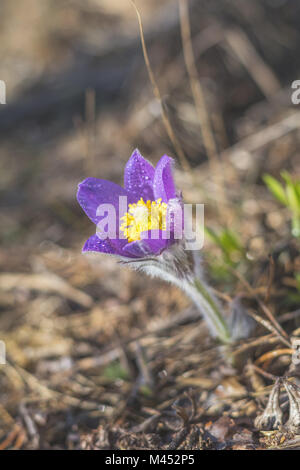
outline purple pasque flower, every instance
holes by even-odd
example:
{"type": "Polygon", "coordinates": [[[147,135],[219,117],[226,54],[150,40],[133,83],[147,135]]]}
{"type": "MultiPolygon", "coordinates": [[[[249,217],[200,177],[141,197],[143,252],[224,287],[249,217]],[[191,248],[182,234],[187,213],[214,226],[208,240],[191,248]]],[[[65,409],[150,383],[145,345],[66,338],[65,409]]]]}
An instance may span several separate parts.
{"type": "Polygon", "coordinates": [[[79,184],[77,199],[83,210],[97,227],[97,232],[88,239],[83,248],[83,252],[99,252],[118,256],[123,258],[136,259],[144,259],[148,257],[158,256],[170,246],[176,242],[175,232],[179,224],[181,229],[183,224],[181,197],[177,195],[172,173],[173,160],[166,155],[161,158],[155,168],[135,149],[126,165],[124,173],[124,188],[110,181],[89,177],[79,184]],[[99,206],[110,204],[114,209],[116,217],[116,231],[114,236],[107,236],[106,231],[99,230],[104,214],[99,215],[99,206]],[[125,206],[119,203],[121,198],[126,201],[125,206]]]}
{"type": "MultiPolygon", "coordinates": [[[[161,158],[155,168],[135,150],[126,165],[124,175],[124,188],[112,182],[95,178],[88,178],[79,184],[77,196],[78,202],[88,216],[97,227],[96,233],[87,240],[83,248],[83,252],[99,252],[117,256],[130,267],[143,271],[150,275],[173,283],[185,291],[195,303],[206,319],[212,335],[217,337],[225,343],[231,341],[227,323],[224,319],[218,302],[211,293],[203,280],[201,264],[197,252],[185,250],[184,243],[183,229],[184,222],[182,201],[176,190],[172,173],[173,160],[165,155],[161,158]],[[113,218],[113,231],[105,229],[113,218]],[[105,211],[114,216],[105,216],[105,211]]],[[[185,225],[185,236],[188,231],[188,225],[185,225]]]]}

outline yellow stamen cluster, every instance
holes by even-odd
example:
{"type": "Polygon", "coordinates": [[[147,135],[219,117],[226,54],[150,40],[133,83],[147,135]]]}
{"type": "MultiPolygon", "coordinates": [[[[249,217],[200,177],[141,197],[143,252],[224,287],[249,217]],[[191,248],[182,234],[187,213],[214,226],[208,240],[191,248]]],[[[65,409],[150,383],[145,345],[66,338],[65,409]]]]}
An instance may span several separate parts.
{"type": "Polygon", "coordinates": [[[144,202],[142,197],[137,203],[129,204],[128,211],[121,219],[123,221],[120,228],[129,242],[141,240],[141,233],[151,230],[166,230],[166,222],[167,204],[160,199],[153,201],[144,202]]]}

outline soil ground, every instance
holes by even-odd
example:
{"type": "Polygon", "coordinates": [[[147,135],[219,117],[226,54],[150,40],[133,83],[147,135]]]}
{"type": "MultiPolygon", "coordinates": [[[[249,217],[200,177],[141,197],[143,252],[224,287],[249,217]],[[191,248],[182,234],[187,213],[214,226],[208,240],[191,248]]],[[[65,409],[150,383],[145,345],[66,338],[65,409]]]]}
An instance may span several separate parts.
{"type": "Polygon", "coordinates": [[[221,0],[190,2],[192,41],[199,80],[218,152],[217,163],[209,159],[185,64],[176,1],[138,0],[150,59],[172,127],[190,167],[184,170],[165,130],[143,58],[136,15],[130,2],[118,0],[24,0],[17,2],[1,1],[0,79],[7,83],[7,105],[0,105],[0,192],[1,196],[0,253],[0,339],[6,343],[7,363],[0,366],[0,449],[241,449],[300,448],[300,431],[288,426],[288,397],[282,384],[280,402],[284,415],[280,429],[259,430],[253,421],[265,408],[276,378],[282,377],[298,386],[297,369],[292,362],[291,339],[300,335],[299,241],[291,235],[291,214],[270,193],[261,178],[266,172],[279,179],[283,169],[299,180],[300,108],[291,102],[291,83],[300,78],[300,5],[293,1],[221,0]],[[122,183],[123,167],[136,146],[154,164],[165,152],[177,159],[175,178],[187,202],[205,203],[205,226],[218,234],[234,233],[235,243],[222,246],[207,236],[202,256],[207,277],[228,316],[233,307],[254,317],[257,325],[249,338],[237,342],[228,350],[211,339],[201,316],[178,289],[124,268],[108,256],[82,256],[82,244],[95,230],[76,202],[77,184],[89,175],[122,183]]]}

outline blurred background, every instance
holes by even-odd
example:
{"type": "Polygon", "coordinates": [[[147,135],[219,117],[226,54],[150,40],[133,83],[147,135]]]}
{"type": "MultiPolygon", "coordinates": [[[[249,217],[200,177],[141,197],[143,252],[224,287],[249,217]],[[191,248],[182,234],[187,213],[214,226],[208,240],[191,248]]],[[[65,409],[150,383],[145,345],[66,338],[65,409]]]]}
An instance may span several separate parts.
{"type": "MultiPolygon", "coordinates": [[[[261,403],[253,398],[246,399],[249,384],[243,375],[241,380],[234,371],[226,370],[219,349],[212,344],[200,318],[183,294],[174,288],[127,270],[108,257],[81,255],[82,244],[95,230],[76,202],[77,184],[89,175],[122,183],[123,167],[136,146],[154,165],[165,152],[177,159],[175,178],[187,202],[205,203],[206,239],[203,256],[208,276],[227,307],[236,296],[245,294],[245,286],[233,275],[236,270],[246,277],[258,294],[266,295],[276,315],[296,310],[300,297],[300,264],[296,225],[300,210],[275,198],[274,180],[263,181],[265,173],[275,177],[283,187],[299,180],[300,107],[292,103],[292,83],[300,77],[300,4],[291,0],[193,0],[188,1],[194,61],[189,60],[188,19],[175,1],[135,0],[142,18],[150,62],[161,94],[162,103],[178,142],[175,149],[161,119],[161,103],[156,99],[144,60],[136,13],[130,0],[1,0],[0,11],[0,79],[6,83],[6,104],[0,105],[0,339],[6,343],[7,365],[0,365],[0,448],[145,448],[170,446],[176,434],[170,423],[180,424],[179,408],[193,409],[193,400],[187,391],[197,396],[197,403],[207,420],[221,417],[226,409],[229,416],[244,418],[247,427],[261,403]],[[273,253],[276,268],[270,285],[269,253],[273,253]],[[288,172],[282,180],[281,171],[288,172]]],[[[281,370],[288,365],[289,356],[283,356],[271,366],[281,370]]],[[[251,362],[265,352],[266,345],[248,355],[251,362]]],[[[291,331],[300,325],[292,317],[291,331]]]]}

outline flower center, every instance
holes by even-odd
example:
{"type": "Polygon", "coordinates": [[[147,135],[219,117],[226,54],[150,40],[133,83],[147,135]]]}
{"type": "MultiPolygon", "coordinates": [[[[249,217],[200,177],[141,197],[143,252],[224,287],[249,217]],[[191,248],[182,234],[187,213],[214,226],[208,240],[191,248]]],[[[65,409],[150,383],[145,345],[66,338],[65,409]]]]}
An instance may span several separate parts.
{"type": "Polygon", "coordinates": [[[137,203],[129,204],[128,211],[121,219],[123,221],[120,228],[123,232],[129,242],[141,240],[141,233],[151,230],[166,230],[166,222],[167,204],[160,199],[153,201],[149,200],[145,203],[142,197],[137,203]]]}

